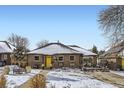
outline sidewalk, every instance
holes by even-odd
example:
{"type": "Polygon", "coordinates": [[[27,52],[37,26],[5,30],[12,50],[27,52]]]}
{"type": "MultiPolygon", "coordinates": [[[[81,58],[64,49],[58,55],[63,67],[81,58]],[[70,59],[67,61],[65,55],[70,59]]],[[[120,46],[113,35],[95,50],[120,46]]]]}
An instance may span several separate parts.
{"type": "MultiPolygon", "coordinates": [[[[23,84],[18,87],[20,88],[31,88],[31,85],[32,83],[30,78],[28,81],[23,84]]],[[[48,72],[50,71],[46,70],[43,70],[38,74],[41,74],[45,76],[46,77],[48,72]]]]}

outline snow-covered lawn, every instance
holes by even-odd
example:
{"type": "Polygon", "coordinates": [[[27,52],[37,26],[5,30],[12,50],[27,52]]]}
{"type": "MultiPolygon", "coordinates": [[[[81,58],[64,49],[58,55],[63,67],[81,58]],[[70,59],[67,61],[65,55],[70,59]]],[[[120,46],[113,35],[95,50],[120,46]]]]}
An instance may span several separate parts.
{"type": "Polygon", "coordinates": [[[58,69],[54,70],[53,70],[48,73],[47,78],[47,87],[50,88],[112,88],[116,87],[110,84],[105,83],[94,78],[89,76],[89,75],[84,74],[83,72],[77,69],[73,70],[73,69],[64,70],[58,69]]]}
{"type": "Polygon", "coordinates": [[[124,76],[124,71],[109,71],[112,73],[122,76],[124,76]]]}
{"type": "MultiPolygon", "coordinates": [[[[51,87],[56,88],[115,88],[115,86],[101,81],[94,78],[90,76],[85,74],[84,72],[79,70],[80,69],[64,69],[66,70],[60,69],[55,69],[53,70],[49,70],[49,71],[46,78],[47,78],[47,87],[49,88],[53,88],[51,87]]],[[[20,75],[14,74],[12,72],[12,68],[14,67],[10,66],[10,71],[9,75],[5,75],[7,81],[6,83],[6,87],[9,88],[13,88],[18,87],[27,81],[35,75],[39,73],[40,73],[41,70],[32,69],[31,73],[27,73],[21,74],[20,75]]],[[[4,69],[0,67],[0,72],[4,69]]],[[[124,76],[124,73],[123,74],[124,76]]]]}
{"type": "Polygon", "coordinates": [[[16,75],[11,74],[9,75],[5,75],[7,82],[6,83],[6,87],[9,88],[13,88],[18,87],[30,79],[37,74],[40,73],[41,70],[32,69],[31,73],[24,74],[16,75]]]}
{"type": "MultiPolygon", "coordinates": [[[[39,69],[40,70],[36,69],[32,69],[31,72],[31,73],[15,74],[13,74],[13,70],[14,66],[9,66],[10,70],[9,75],[4,75],[6,78],[7,83],[6,81],[6,87],[9,88],[19,87],[21,85],[30,79],[37,74],[40,73],[41,70],[39,69]]],[[[0,73],[2,73],[3,67],[0,67],[0,73]]]]}
{"type": "Polygon", "coordinates": [[[3,71],[3,67],[0,67],[0,75],[1,75],[3,71]]]}

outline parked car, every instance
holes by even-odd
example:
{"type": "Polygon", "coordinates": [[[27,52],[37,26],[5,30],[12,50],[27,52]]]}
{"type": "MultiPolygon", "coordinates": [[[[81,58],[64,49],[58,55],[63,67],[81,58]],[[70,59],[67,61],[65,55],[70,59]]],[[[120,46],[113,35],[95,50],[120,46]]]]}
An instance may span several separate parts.
{"type": "Polygon", "coordinates": [[[5,61],[0,61],[0,67],[5,66],[5,61]]]}

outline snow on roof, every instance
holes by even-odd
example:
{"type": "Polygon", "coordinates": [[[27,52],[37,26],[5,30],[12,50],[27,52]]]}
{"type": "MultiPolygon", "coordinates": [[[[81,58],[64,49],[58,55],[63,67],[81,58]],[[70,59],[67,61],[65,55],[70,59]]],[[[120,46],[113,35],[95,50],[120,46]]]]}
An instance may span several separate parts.
{"type": "Polygon", "coordinates": [[[49,55],[58,54],[69,54],[67,53],[71,54],[72,53],[81,54],[81,53],[63,44],[59,43],[51,43],[45,46],[34,50],[28,53],[29,54],[45,54],[49,55]]]}
{"type": "Polygon", "coordinates": [[[69,47],[74,49],[80,52],[84,55],[89,56],[93,56],[98,55],[90,51],[85,49],[75,45],[70,46],[72,45],[69,45],[69,47]]]}
{"type": "Polygon", "coordinates": [[[0,41],[0,53],[11,53],[13,51],[14,47],[15,46],[13,46],[9,43],[5,41],[0,41]]]}
{"type": "Polygon", "coordinates": [[[121,43],[116,45],[117,46],[111,47],[106,51],[106,52],[99,56],[102,57],[100,58],[107,56],[105,57],[110,56],[110,57],[112,56],[110,55],[117,54],[123,50],[124,48],[124,44],[123,46],[124,42],[121,43]]]}

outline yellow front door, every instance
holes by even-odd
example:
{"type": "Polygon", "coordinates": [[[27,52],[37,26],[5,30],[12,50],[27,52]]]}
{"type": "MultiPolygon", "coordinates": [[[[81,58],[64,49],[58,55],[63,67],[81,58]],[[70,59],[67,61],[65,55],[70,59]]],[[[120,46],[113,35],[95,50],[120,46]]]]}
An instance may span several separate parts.
{"type": "Polygon", "coordinates": [[[50,56],[46,56],[46,67],[48,68],[52,67],[52,57],[50,56]]]}
{"type": "Polygon", "coordinates": [[[124,58],[122,58],[122,69],[124,69],[124,58]]]}

